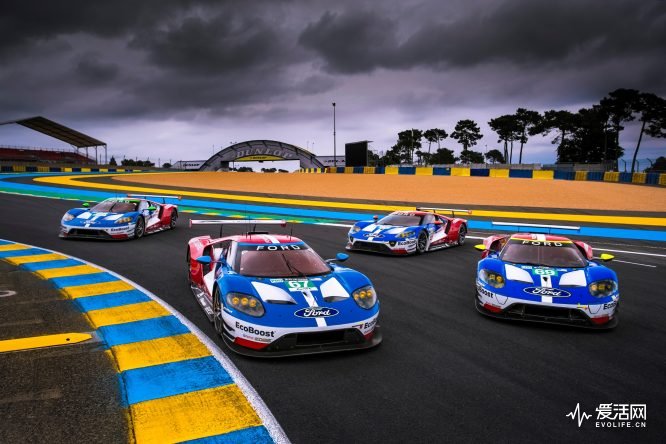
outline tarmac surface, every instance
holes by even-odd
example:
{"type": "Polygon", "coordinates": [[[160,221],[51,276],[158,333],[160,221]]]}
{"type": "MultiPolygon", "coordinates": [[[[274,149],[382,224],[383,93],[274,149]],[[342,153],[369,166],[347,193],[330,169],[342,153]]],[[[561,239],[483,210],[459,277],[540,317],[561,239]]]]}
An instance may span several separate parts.
{"type": "MultiPolygon", "coordinates": [[[[354,253],[347,264],[371,277],[381,300],[380,320],[385,342],[372,351],[272,360],[249,359],[228,352],[190,292],[186,282],[185,248],[188,238],[217,231],[203,228],[186,229],[188,215],[182,215],[177,229],[130,242],[64,241],[57,238],[58,224],[63,213],[77,203],[50,199],[0,195],[0,206],[6,216],[0,222],[0,237],[61,251],[98,264],[130,278],[165,300],[201,329],[224,350],[258,392],[294,443],[475,441],[550,442],[576,440],[595,442],[662,442],[665,428],[666,368],[663,345],[666,341],[666,303],[663,274],[666,263],[666,247],[658,243],[602,240],[591,240],[592,245],[610,249],[657,254],[648,256],[615,252],[617,260],[609,265],[618,273],[622,297],[619,327],[610,331],[594,331],[492,320],[479,315],[474,308],[474,279],[479,253],[471,247],[477,240],[469,239],[465,246],[408,258],[398,258],[354,253]],[[596,408],[605,403],[647,404],[647,428],[595,428],[596,408]],[[577,406],[594,417],[579,426],[567,414],[577,406]]],[[[343,250],[347,228],[299,224],[292,228],[325,259],[343,250]]]]}
{"type": "MultiPolygon", "coordinates": [[[[76,344],[4,353],[0,355],[0,418],[0,443],[39,442],[88,442],[125,443],[129,441],[128,424],[114,362],[94,335],[91,340],[76,344]]],[[[72,300],[67,300],[54,288],[31,273],[0,261],[0,340],[64,333],[86,333],[94,330],[72,300]]]]}

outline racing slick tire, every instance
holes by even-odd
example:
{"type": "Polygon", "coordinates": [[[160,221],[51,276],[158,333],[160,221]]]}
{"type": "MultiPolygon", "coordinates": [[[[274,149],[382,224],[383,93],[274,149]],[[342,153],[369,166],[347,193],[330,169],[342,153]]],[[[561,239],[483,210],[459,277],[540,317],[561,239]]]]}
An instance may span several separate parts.
{"type": "Polygon", "coordinates": [[[170,222],[169,225],[172,230],[176,228],[176,222],[178,218],[178,214],[176,210],[174,210],[171,214],[170,218],[170,222]]]}
{"type": "Polygon", "coordinates": [[[191,266],[190,262],[191,262],[190,252],[190,248],[188,247],[186,251],[186,255],[187,273],[187,281],[188,285],[192,286],[193,282],[191,276],[191,266]]]}
{"type": "Polygon", "coordinates": [[[134,239],[138,239],[142,237],[145,233],[145,222],[143,217],[141,216],[140,215],[135,226],[133,237],[134,239]]]}
{"type": "Polygon", "coordinates": [[[416,250],[416,254],[422,254],[426,252],[428,248],[428,235],[427,235],[426,231],[421,231],[419,234],[417,241],[416,250]]]}
{"type": "Polygon", "coordinates": [[[463,224],[460,228],[459,230],[457,244],[458,246],[462,246],[464,244],[467,232],[467,227],[463,224]]]}
{"type": "Polygon", "coordinates": [[[220,292],[219,287],[216,286],[213,293],[213,319],[214,327],[217,333],[222,337],[223,331],[222,308],[220,298],[220,292]]]}

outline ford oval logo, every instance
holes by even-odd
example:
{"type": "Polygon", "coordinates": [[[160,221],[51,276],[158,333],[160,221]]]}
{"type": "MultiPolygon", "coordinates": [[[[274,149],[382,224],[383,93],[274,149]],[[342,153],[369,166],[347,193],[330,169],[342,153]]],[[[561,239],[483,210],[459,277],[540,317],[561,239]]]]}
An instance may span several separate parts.
{"type": "Polygon", "coordinates": [[[536,296],[557,297],[568,297],[572,295],[567,291],[555,288],[541,287],[529,287],[522,290],[525,292],[536,296]]]}
{"type": "Polygon", "coordinates": [[[334,308],[322,307],[313,307],[311,308],[304,308],[299,310],[294,313],[295,316],[303,318],[331,317],[336,315],[340,312],[334,308]]]}

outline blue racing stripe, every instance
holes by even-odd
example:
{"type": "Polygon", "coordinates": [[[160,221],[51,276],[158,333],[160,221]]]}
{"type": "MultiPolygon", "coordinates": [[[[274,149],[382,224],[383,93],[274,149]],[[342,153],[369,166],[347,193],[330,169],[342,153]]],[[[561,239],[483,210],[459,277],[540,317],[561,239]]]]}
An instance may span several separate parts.
{"type": "Polygon", "coordinates": [[[97,273],[63,277],[48,279],[58,288],[70,287],[74,286],[94,284],[113,281],[118,281],[119,279],[111,274],[106,272],[100,272],[102,273],[97,273]]]}
{"type": "Polygon", "coordinates": [[[174,316],[166,316],[145,320],[101,327],[99,330],[109,346],[113,346],[136,342],[189,333],[189,329],[185,326],[174,316]]]}
{"type": "Polygon", "coordinates": [[[60,260],[56,260],[41,262],[30,263],[22,264],[21,267],[31,272],[48,269],[84,265],[85,263],[81,261],[73,259],[62,259],[60,260]]]}
{"type": "Polygon", "coordinates": [[[134,369],[123,372],[122,376],[125,382],[127,399],[130,405],[140,402],[227,385],[233,382],[231,377],[213,356],[206,357],[134,369]]]}
{"type": "Polygon", "coordinates": [[[273,440],[264,426],[257,426],[235,431],[229,433],[203,438],[193,440],[185,441],[181,444],[235,444],[258,443],[273,443],[273,440]]]}
{"type": "Polygon", "coordinates": [[[16,250],[6,251],[0,251],[0,257],[2,258],[32,255],[50,254],[53,252],[38,248],[29,248],[27,249],[16,250]]]}
{"type": "Polygon", "coordinates": [[[115,307],[123,305],[138,303],[152,301],[149,297],[139,290],[129,290],[120,292],[88,297],[76,298],[75,301],[83,312],[87,312],[93,310],[115,307]]]}

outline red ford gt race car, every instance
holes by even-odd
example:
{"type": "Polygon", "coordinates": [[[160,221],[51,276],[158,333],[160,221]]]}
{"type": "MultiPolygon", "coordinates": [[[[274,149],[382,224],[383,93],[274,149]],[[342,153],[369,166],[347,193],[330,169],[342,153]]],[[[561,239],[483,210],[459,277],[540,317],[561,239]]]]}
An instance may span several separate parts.
{"type": "Polygon", "coordinates": [[[347,250],[356,250],[399,255],[416,254],[463,244],[467,233],[467,220],[455,217],[455,213],[462,213],[471,214],[470,210],[417,207],[415,211],[396,211],[379,220],[375,217],[373,221],[361,221],[354,224],[348,234],[347,250]],[[451,217],[440,214],[442,212],[451,212],[451,217]]]}
{"type": "MultiPolygon", "coordinates": [[[[229,348],[240,354],[258,357],[273,357],[371,348],[379,344],[382,338],[378,323],[379,303],[375,289],[369,279],[361,273],[337,264],[349,258],[345,253],[338,253],[336,259],[324,260],[302,240],[289,235],[253,231],[244,234],[224,237],[199,236],[188,241],[187,262],[190,289],[229,348]]],[[[210,220],[192,220],[190,224],[284,224],[284,221],[210,220]]]]}

